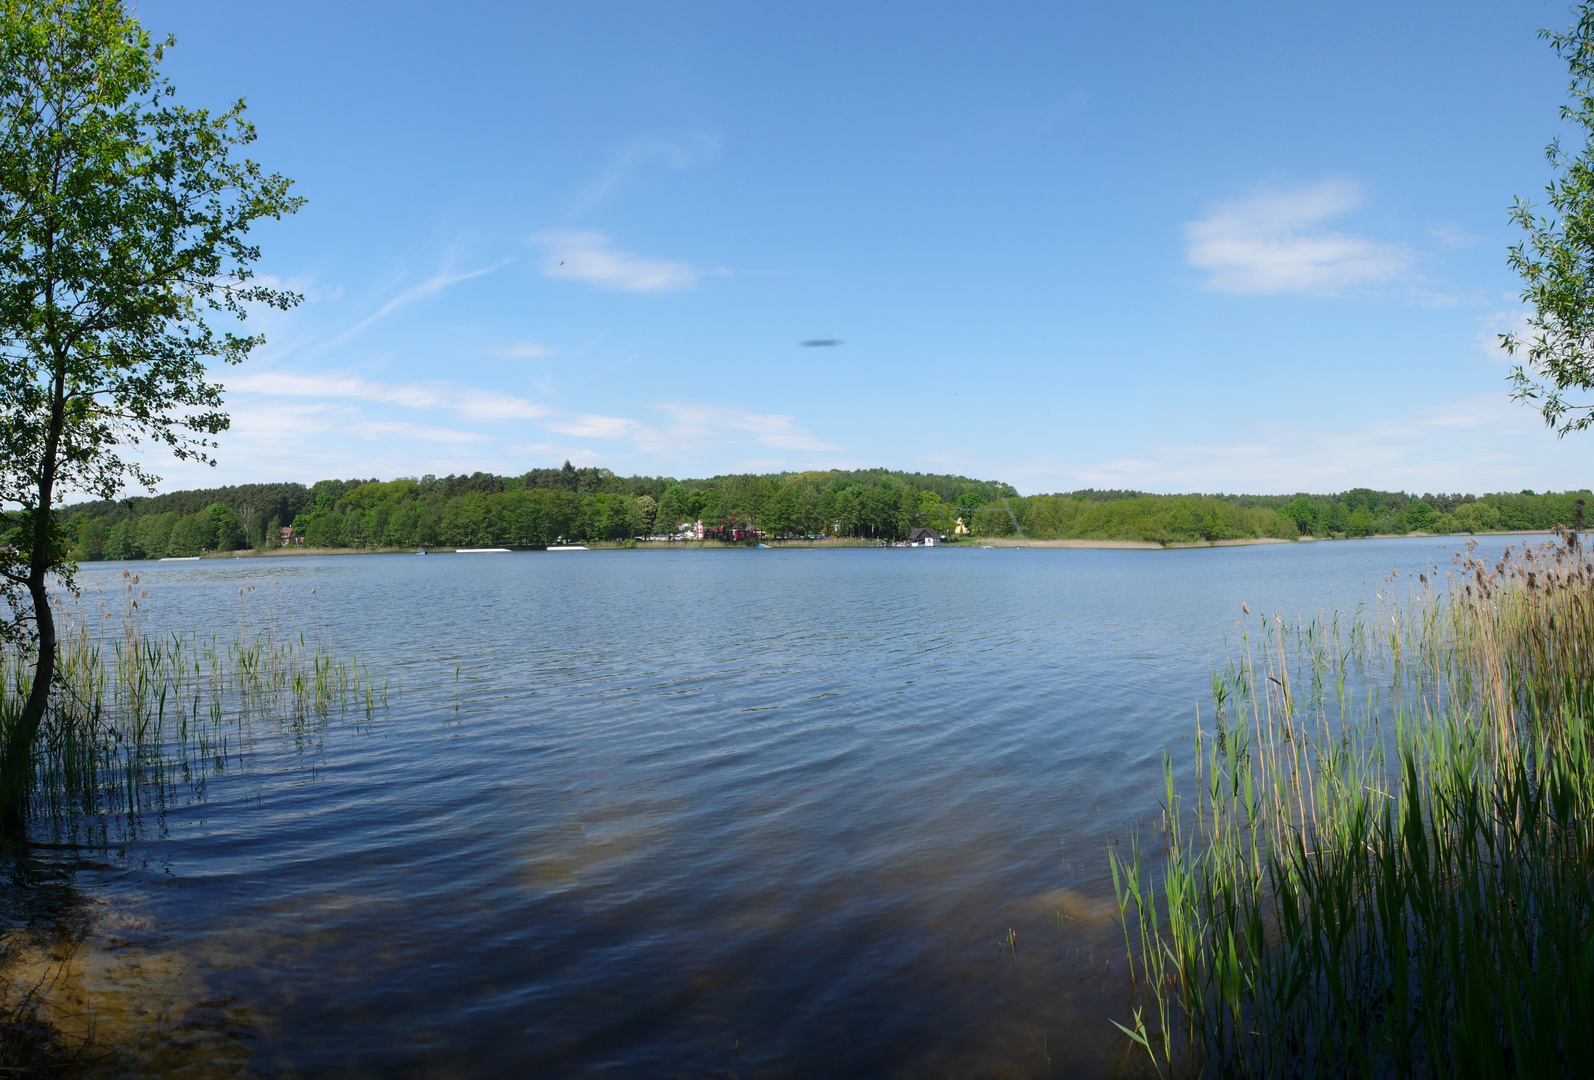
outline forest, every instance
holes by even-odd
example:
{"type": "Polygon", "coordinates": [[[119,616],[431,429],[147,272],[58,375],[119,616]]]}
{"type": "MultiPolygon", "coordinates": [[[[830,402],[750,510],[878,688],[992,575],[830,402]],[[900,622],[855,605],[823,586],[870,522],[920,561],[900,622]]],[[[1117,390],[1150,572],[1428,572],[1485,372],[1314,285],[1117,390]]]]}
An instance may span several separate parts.
{"type": "Polygon", "coordinates": [[[346,549],[480,547],[536,548],[559,542],[631,542],[682,535],[681,528],[701,522],[708,538],[900,540],[917,526],[933,527],[951,538],[962,524],[969,537],[1151,541],[1163,543],[1313,536],[1323,538],[1581,527],[1590,492],[1411,495],[1360,488],[1330,495],[1162,495],[1126,490],[1087,490],[1021,497],[1005,482],[881,469],[721,476],[699,480],[617,475],[602,468],[575,468],[567,461],[561,468],[535,469],[516,477],[487,474],[244,485],[71,505],[59,512],[78,561],[174,557],[285,546],[346,549]]]}

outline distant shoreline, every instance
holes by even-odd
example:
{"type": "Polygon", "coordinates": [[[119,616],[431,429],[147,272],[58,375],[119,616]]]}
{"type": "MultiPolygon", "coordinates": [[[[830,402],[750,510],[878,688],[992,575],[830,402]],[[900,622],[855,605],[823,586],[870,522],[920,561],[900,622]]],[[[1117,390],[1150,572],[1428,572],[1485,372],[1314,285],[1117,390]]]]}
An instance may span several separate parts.
{"type": "Polygon", "coordinates": [[[1297,541],[1275,538],[1258,538],[1228,539],[1212,541],[1170,542],[1166,544],[1149,541],[1073,539],[1028,540],[1011,537],[983,538],[954,546],[1100,549],[1123,550],[1159,550],[1243,546],[1293,543],[1297,541]]]}
{"type": "MultiPolygon", "coordinates": [[[[1150,541],[1077,539],[1030,540],[1013,537],[992,537],[945,542],[941,545],[948,548],[1047,548],[1113,550],[1182,550],[1279,544],[1327,542],[1328,538],[1306,536],[1293,541],[1272,537],[1160,543],[1150,541]]],[[[453,547],[312,548],[308,546],[270,549],[204,553],[201,559],[258,558],[281,556],[359,555],[368,554],[455,554],[453,547]]],[[[590,550],[634,550],[747,549],[755,545],[746,542],[694,541],[642,541],[627,549],[621,541],[590,541],[582,545],[590,550]]],[[[879,547],[879,541],[860,538],[826,538],[817,540],[775,540],[763,542],[768,549],[865,548],[879,547]]],[[[1545,530],[1502,530],[1475,534],[1442,534],[1419,532],[1403,534],[1385,534],[1345,539],[1450,538],[1460,542],[1482,536],[1543,535],[1545,530]]]]}

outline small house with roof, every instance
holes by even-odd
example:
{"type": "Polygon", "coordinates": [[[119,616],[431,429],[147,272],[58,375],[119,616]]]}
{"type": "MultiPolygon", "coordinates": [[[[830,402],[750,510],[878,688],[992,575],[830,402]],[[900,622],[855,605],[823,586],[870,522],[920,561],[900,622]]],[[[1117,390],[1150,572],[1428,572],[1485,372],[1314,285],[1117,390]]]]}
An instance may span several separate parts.
{"type": "Polygon", "coordinates": [[[932,547],[939,546],[943,538],[941,534],[935,529],[926,527],[917,527],[911,531],[909,539],[910,543],[916,546],[932,547]]]}

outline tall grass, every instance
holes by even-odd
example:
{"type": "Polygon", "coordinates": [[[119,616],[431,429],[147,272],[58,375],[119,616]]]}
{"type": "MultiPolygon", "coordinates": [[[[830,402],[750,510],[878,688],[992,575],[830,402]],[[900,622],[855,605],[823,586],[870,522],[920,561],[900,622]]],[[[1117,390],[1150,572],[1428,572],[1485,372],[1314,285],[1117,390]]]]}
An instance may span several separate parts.
{"type": "MultiPolygon", "coordinates": [[[[356,659],[336,660],[320,643],[319,621],[313,639],[282,627],[276,603],[251,626],[252,584],[239,589],[239,632],[230,640],[155,629],[138,575],[124,570],[121,586],[107,601],[79,594],[55,597],[60,638],[56,681],[34,754],[29,803],[30,831],[58,840],[133,838],[147,813],[163,809],[185,795],[204,799],[207,778],[234,768],[266,728],[286,733],[300,750],[318,743],[330,719],[369,724],[387,708],[388,686],[356,659]]],[[[33,656],[12,647],[0,654],[0,739],[18,714],[32,678],[33,656]]]]}
{"type": "Polygon", "coordinates": [[[1137,842],[1110,860],[1138,997],[1126,1030],[1157,1074],[1229,1076],[1594,1076],[1594,570],[1572,535],[1489,564],[1468,553],[1441,583],[1423,578],[1408,600],[1349,615],[1294,624],[1250,617],[1226,670],[1215,678],[1212,730],[1198,728],[1192,796],[1167,763],[1159,852],[1137,842]]]}

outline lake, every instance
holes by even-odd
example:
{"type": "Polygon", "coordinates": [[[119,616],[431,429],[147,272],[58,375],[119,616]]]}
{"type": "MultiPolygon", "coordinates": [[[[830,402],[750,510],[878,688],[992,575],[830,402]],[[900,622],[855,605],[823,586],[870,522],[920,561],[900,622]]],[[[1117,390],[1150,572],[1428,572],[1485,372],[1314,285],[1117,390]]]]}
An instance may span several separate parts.
{"type": "MultiPolygon", "coordinates": [[[[1198,707],[1209,710],[1211,676],[1246,604],[1288,618],[1370,600],[1385,575],[1448,565],[1461,540],[1412,538],[1169,551],[1018,549],[716,550],[256,558],[178,563],[88,564],[79,577],[86,602],[121,590],[124,569],[139,574],[149,625],[230,636],[271,617],[370,665],[394,686],[386,713],[332,720],[312,731],[266,724],[184,787],[182,799],[140,822],[140,837],[106,852],[46,853],[6,908],[10,921],[53,919],[80,939],[75,993],[106,1036],[137,1047],[148,1075],[443,1076],[554,1075],[800,1077],[1107,1075],[1126,1051],[1113,1026],[1127,1000],[1105,848],[1159,812],[1164,752],[1187,763],[1198,707]]],[[[1523,536],[1483,539],[1491,558],[1523,536]]]]}

